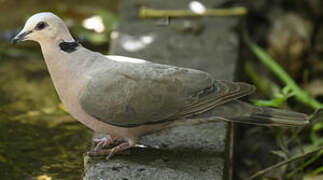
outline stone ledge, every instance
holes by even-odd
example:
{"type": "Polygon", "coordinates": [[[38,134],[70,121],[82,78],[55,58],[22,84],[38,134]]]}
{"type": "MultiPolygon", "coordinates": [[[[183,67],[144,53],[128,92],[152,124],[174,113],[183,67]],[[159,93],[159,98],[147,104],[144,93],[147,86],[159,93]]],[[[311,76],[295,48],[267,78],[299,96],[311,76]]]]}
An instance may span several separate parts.
{"type": "Polygon", "coordinates": [[[210,179],[222,179],[224,168],[224,144],[226,138],[225,134],[227,123],[219,122],[217,123],[210,123],[193,126],[182,126],[163,131],[159,133],[143,137],[139,144],[149,145],[151,147],[143,148],[132,148],[129,153],[122,155],[118,155],[107,161],[102,158],[90,159],[86,164],[86,169],[84,179],[92,180],[107,179],[111,180],[130,179],[128,180],[137,179],[145,180],[158,179],[202,179],[206,180],[210,179]],[[197,134],[191,134],[192,131],[200,133],[197,134]],[[219,136],[215,135],[209,136],[216,133],[221,135],[219,136]]]}
{"type": "MultiPolygon", "coordinates": [[[[190,0],[163,0],[163,2],[155,0],[133,0],[123,2],[120,7],[120,25],[113,39],[111,46],[111,54],[141,58],[160,63],[177,65],[178,66],[195,68],[209,72],[218,79],[233,80],[235,67],[237,61],[239,40],[237,34],[234,30],[238,22],[237,18],[227,17],[213,17],[173,19],[168,26],[157,25],[157,20],[143,20],[138,18],[138,7],[145,5],[149,7],[165,9],[169,8],[176,9],[187,8],[190,0]],[[149,37],[151,41],[141,48],[134,50],[129,49],[126,44],[130,42],[141,43],[143,37],[149,37]],[[188,24],[201,29],[197,31],[186,28],[188,24]]],[[[103,159],[86,159],[84,180],[101,180],[140,179],[144,180],[187,179],[198,179],[205,180],[230,178],[228,165],[232,163],[230,158],[233,134],[229,135],[231,126],[223,122],[195,125],[190,125],[178,127],[143,137],[140,142],[151,147],[146,149],[138,148],[131,149],[129,155],[118,155],[107,161],[103,159]]],[[[200,0],[209,8],[215,7],[226,0],[200,0]]]]}

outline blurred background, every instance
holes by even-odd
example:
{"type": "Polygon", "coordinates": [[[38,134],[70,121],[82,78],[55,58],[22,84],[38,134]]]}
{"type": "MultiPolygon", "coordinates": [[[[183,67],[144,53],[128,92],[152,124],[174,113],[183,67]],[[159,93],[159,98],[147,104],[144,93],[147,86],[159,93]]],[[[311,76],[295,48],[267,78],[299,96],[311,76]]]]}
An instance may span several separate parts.
{"type": "MultiPolygon", "coordinates": [[[[87,48],[107,54],[109,49],[110,32],[118,26],[118,0],[68,0],[47,1],[41,0],[0,0],[0,179],[31,179],[44,180],[57,179],[72,180],[81,178],[83,171],[83,153],[88,150],[91,138],[91,131],[69,116],[59,101],[50,79],[38,44],[31,42],[26,42],[13,46],[8,42],[23,26],[28,17],[40,11],[51,11],[63,18],[74,36],[87,48]]],[[[241,44],[237,79],[255,84],[258,89],[258,93],[248,99],[258,105],[285,108],[309,114],[313,114],[320,105],[314,103],[308,104],[294,98],[298,94],[281,81],[279,75],[274,75],[270,69],[263,64],[268,55],[286,71],[289,78],[295,81],[296,85],[310,95],[310,101],[306,96],[304,101],[313,102],[314,98],[319,103],[323,103],[323,0],[241,0],[223,4],[222,9],[234,6],[245,6],[248,10],[248,14],[241,19],[241,44]],[[250,41],[260,46],[255,48],[250,41]]],[[[323,120],[319,116],[313,115],[312,123],[305,128],[293,129],[258,127],[243,125],[237,126],[235,173],[236,179],[243,179],[260,170],[283,160],[289,159],[298,153],[312,150],[323,145],[323,120]]],[[[323,179],[323,150],[311,156],[285,165],[272,171],[261,179],[304,179],[308,180],[323,179]]]]}

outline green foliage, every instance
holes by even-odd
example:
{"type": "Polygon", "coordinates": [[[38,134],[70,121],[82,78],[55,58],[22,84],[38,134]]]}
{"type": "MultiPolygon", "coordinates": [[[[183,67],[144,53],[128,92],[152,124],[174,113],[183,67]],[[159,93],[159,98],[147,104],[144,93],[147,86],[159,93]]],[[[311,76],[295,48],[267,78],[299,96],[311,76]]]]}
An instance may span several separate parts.
{"type": "MultiPolygon", "coordinates": [[[[323,155],[323,150],[321,150],[323,146],[323,139],[322,135],[323,129],[323,104],[311,97],[297,85],[295,81],[262,49],[251,41],[245,35],[245,41],[249,48],[264,65],[271,71],[286,85],[281,91],[277,85],[267,78],[258,74],[251,64],[248,61],[245,66],[245,70],[257,87],[271,97],[269,100],[251,100],[255,105],[275,107],[283,107],[283,105],[287,105],[287,100],[292,97],[293,97],[300,102],[312,108],[317,110],[312,116],[311,121],[313,123],[309,126],[291,130],[280,128],[275,128],[276,130],[277,145],[282,149],[280,150],[272,151],[272,153],[284,159],[284,161],[278,166],[282,166],[282,172],[286,174],[286,178],[291,178],[296,177],[297,173],[303,173],[304,169],[317,162],[323,155]],[[306,152],[310,152],[314,151],[317,152],[308,159],[300,158],[297,162],[289,161],[291,156],[295,157],[300,156],[306,152]],[[302,143],[301,134],[304,134],[304,129],[309,130],[307,135],[310,139],[310,144],[304,145],[302,143]],[[281,164],[285,161],[287,164],[281,164]],[[287,168],[288,166],[293,168],[287,168]]],[[[323,172],[323,166],[320,166],[310,172],[311,175],[316,175],[323,172]]],[[[277,164],[271,167],[259,172],[269,171],[275,167],[278,167],[277,164]]]]}
{"type": "Polygon", "coordinates": [[[282,92],[277,92],[273,94],[273,98],[269,100],[252,100],[252,102],[256,105],[260,106],[275,107],[282,107],[283,103],[285,103],[286,102],[288,98],[293,97],[295,95],[289,86],[285,86],[287,87],[283,88],[282,92]]]}
{"type": "Polygon", "coordinates": [[[119,19],[118,18],[114,13],[100,9],[99,8],[96,12],[97,15],[101,17],[102,17],[105,27],[105,32],[110,32],[116,29],[119,23],[119,19]]]}
{"type": "Polygon", "coordinates": [[[111,12],[100,9],[96,9],[93,14],[102,18],[103,22],[105,28],[103,32],[99,33],[96,32],[92,30],[88,30],[83,27],[81,23],[77,23],[72,27],[71,27],[74,32],[79,36],[83,38],[90,43],[94,45],[99,45],[110,42],[110,33],[117,28],[119,21],[118,17],[113,13],[111,12]]]}
{"type": "Polygon", "coordinates": [[[249,48],[264,65],[271,71],[276,75],[276,77],[280,79],[287,86],[289,86],[295,95],[295,98],[300,102],[313,108],[314,109],[318,109],[323,108],[323,104],[308,95],[307,92],[303,91],[296,83],[270,56],[262,49],[257,45],[250,40],[246,35],[244,38],[245,42],[249,48]]]}

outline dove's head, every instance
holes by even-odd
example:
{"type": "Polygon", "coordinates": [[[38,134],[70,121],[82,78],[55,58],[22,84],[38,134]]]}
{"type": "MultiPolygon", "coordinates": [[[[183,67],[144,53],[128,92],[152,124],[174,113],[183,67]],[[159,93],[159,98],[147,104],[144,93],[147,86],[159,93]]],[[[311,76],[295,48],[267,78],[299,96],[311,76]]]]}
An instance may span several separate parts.
{"type": "Polygon", "coordinates": [[[64,23],[59,17],[52,13],[48,12],[41,12],[43,13],[38,13],[30,17],[25,24],[24,28],[12,39],[12,43],[14,44],[20,41],[30,40],[38,42],[41,44],[47,42],[55,42],[53,43],[64,41],[74,41],[68,29],[64,23]]]}

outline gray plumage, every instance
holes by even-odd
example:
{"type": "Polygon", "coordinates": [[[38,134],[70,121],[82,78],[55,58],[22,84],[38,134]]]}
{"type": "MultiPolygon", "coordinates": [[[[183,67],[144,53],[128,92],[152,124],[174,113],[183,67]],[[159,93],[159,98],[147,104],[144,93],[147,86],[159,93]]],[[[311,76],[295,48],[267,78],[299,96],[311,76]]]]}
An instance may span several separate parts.
{"type": "Polygon", "coordinates": [[[255,88],[251,85],[243,83],[237,83],[222,81],[216,81],[208,73],[192,69],[156,64],[147,62],[141,63],[115,62],[106,58],[106,61],[112,61],[106,64],[104,70],[91,74],[91,78],[82,89],[80,93],[80,99],[81,107],[89,114],[106,123],[119,126],[130,127],[174,120],[199,114],[211,109],[218,105],[249,94],[253,92],[255,88]]]}
{"type": "Polygon", "coordinates": [[[255,87],[246,83],[221,81],[213,79],[210,74],[202,71],[191,69],[164,65],[146,62],[141,63],[115,62],[107,58],[106,61],[111,61],[105,65],[104,70],[91,74],[91,78],[82,89],[80,92],[80,104],[84,111],[101,121],[113,125],[125,127],[130,127],[139,126],[145,124],[151,124],[176,120],[184,118],[193,118],[208,111],[207,115],[222,117],[229,121],[244,123],[268,125],[303,125],[307,123],[305,114],[271,108],[259,107],[235,100],[255,92],[255,87]]]}

